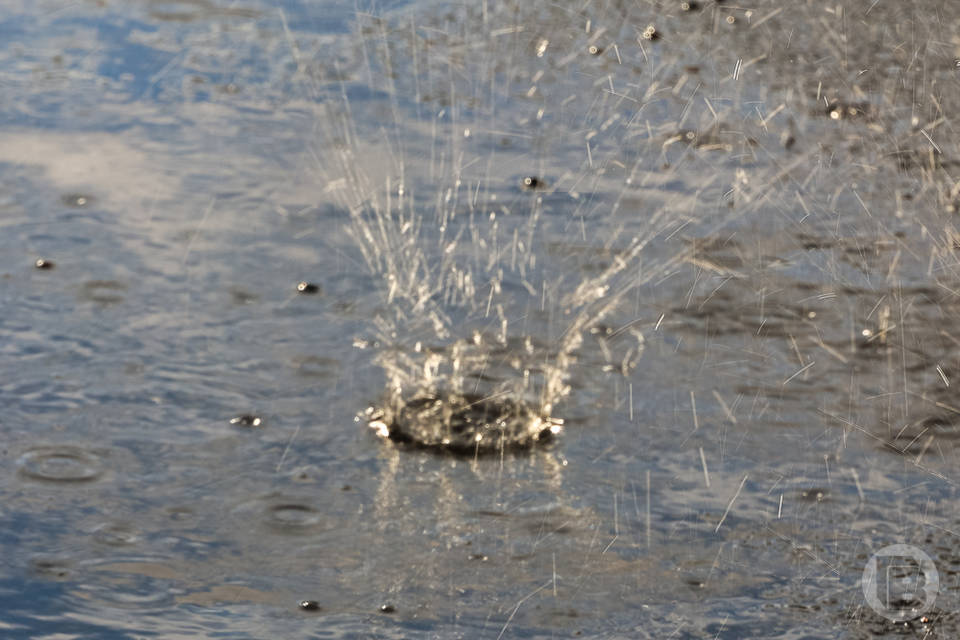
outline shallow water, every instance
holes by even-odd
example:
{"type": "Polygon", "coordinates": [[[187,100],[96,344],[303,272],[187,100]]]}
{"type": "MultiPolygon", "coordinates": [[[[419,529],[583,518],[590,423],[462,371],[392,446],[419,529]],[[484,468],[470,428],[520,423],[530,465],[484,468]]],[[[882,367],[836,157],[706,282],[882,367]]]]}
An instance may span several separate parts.
{"type": "MultiPolygon", "coordinates": [[[[576,9],[548,3],[377,3],[142,2],[124,4],[0,2],[0,401],[3,637],[562,637],[791,638],[923,635],[923,621],[896,627],[867,607],[859,582],[870,556],[891,543],[911,543],[932,556],[941,578],[929,637],[953,637],[958,622],[956,476],[958,345],[957,183],[958,17],[947,2],[857,6],[762,2],[750,9],[712,1],[689,13],[671,4],[598,2],[576,9]],[[506,274],[501,298],[512,331],[547,344],[570,326],[562,295],[610,266],[638,233],[655,238],[614,286],[636,284],[585,338],[569,371],[570,394],[556,408],[565,430],[552,444],[517,455],[441,456],[380,441],[356,416],[385,392],[377,354],[431,337],[416,319],[400,325],[395,345],[377,344],[376,318],[393,317],[383,277],[370,271],[351,236],[351,210],[398,201],[400,188],[426,222],[419,248],[430,266],[445,256],[436,219],[489,231],[491,210],[508,231],[540,211],[536,235],[517,253],[537,260],[506,274]],[[635,368],[619,366],[637,332],[644,347],[635,368]],[[320,611],[300,610],[303,599],[317,600],[320,611]],[[640,36],[651,23],[660,38],[640,36]]],[[[476,244],[461,243],[454,257],[484,265],[476,244]]],[[[460,339],[487,319],[463,312],[460,339]]]]}

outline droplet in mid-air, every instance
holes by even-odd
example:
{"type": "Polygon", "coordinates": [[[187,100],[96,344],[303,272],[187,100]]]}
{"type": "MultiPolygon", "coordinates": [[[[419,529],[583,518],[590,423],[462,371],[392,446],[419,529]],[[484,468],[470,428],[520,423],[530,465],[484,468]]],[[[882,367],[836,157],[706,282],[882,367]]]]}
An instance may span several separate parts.
{"type": "Polygon", "coordinates": [[[304,281],[300,281],[297,286],[297,291],[302,294],[315,294],[319,292],[319,286],[315,284],[304,281]]]}
{"type": "Polygon", "coordinates": [[[522,183],[524,188],[531,190],[542,188],[544,185],[544,181],[538,177],[532,176],[524,177],[522,183]]]}
{"type": "Polygon", "coordinates": [[[251,414],[243,414],[230,419],[230,424],[238,426],[243,426],[258,427],[262,425],[262,419],[258,416],[251,414]]]}
{"type": "Polygon", "coordinates": [[[319,611],[321,608],[318,602],[314,600],[301,600],[298,605],[301,610],[313,612],[319,611]]]}

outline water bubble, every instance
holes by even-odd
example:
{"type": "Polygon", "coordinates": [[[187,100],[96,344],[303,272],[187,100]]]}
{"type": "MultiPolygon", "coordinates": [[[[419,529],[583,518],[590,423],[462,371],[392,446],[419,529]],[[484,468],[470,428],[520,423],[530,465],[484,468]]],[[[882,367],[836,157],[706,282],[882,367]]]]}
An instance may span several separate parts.
{"type": "Polygon", "coordinates": [[[588,48],[589,55],[598,56],[603,53],[603,49],[595,45],[590,45],[588,48]]]}
{"type": "Polygon", "coordinates": [[[320,611],[321,608],[318,602],[314,600],[303,600],[298,603],[299,608],[302,610],[312,612],[320,611]]]}
{"type": "Polygon", "coordinates": [[[304,281],[302,281],[297,284],[297,291],[302,294],[315,294],[319,292],[320,288],[318,285],[304,281]]]}
{"type": "Polygon", "coordinates": [[[83,448],[70,446],[52,446],[48,447],[38,447],[27,452],[19,459],[20,473],[25,477],[36,480],[65,483],[76,482],[88,482],[98,479],[103,473],[102,462],[97,455],[83,448]]]}
{"type": "Polygon", "coordinates": [[[382,604],[379,608],[380,611],[385,614],[391,614],[396,612],[396,608],[390,604],[382,604]]]}
{"type": "Polygon", "coordinates": [[[42,270],[47,270],[52,269],[56,266],[54,262],[43,258],[38,258],[34,264],[35,268],[42,270]]]}

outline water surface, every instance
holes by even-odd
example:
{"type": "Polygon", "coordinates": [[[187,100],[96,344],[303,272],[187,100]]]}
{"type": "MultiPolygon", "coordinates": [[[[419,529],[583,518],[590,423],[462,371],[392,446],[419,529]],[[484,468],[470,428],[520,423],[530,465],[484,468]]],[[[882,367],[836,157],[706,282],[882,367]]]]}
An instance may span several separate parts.
{"type": "MultiPolygon", "coordinates": [[[[871,554],[890,543],[912,543],[934,558],[942,583],[927,637],[953,637],[957,628],[956,453],[960,361],[956,262],[958,19],[948,3],[845,5],[707,2],[688,12],[677,3],[376,3],[230,2],[32,3],[0,2],[0,403],[4,637],[601,637],[893,637],[904,632],[867,607],[858,581],[871,554]],[[397,322],[384,275],[369,270],[354,239],[352,211],[389,212],[401,199],[424,223],[415,247],[430,266],[451,255],[485,274],[493,250],[506,268],[498,298],[512,335],[550,345],[571,326],[563,295],[607,270],[638,235],[652,240],[611,283],[631,290],[584,334],[561,404],[564,430],[552,445],[520,454],[454,458],[379,441],[356,415],[382,399],[387,380],[377,355],[430,339],[422,322],[397,322]],[[460,229],[488,239],[528,228],[534,211],[537,231],[523,247],[462,242],[449,255],[439,239],[460,229]],[[376,318],[396,320],[395,344],[383,344],[376,318]],[[304,598],[320,603],[316,613],[297,607],[304,598]],[[299,281],[318,285],[313,295],[297,292],[299,281]]],[[[491,317],[442,301],[464,339],[491,317]]]]}

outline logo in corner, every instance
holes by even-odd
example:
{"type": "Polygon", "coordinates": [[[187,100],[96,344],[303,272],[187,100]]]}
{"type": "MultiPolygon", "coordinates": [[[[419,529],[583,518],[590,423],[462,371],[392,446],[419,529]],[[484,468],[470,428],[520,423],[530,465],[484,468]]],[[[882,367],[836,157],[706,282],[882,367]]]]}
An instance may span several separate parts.
{"type": "Polygon", "coordinates": [[[923,551],[915,546],[904,544],[895,544],[883,548],[872,555],[865,566],[861,581],[862,589],[867,603],[875,612],[893,622],[904,622],[919,617],[932,608],[939,591],[939,574],[932,559],[923,551]]]}

